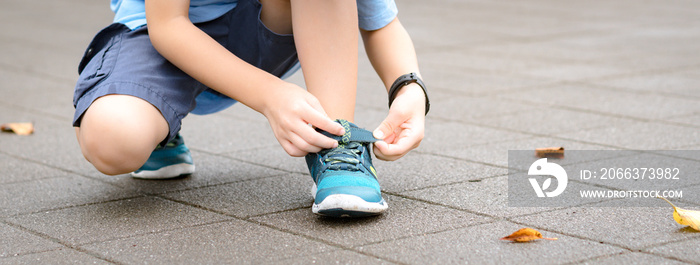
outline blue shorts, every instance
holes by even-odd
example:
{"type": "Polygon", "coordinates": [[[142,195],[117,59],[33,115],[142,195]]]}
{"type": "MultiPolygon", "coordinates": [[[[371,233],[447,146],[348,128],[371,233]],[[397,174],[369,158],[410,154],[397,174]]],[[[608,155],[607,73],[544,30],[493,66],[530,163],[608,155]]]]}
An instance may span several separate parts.
{"type": "MultiPolygon", "coordinates": [[[[185,73],[162,57],[153,47],[148,36],[147,26],[132,30],[121,24],[115,23],[100,31],[95,37],[87,49],[79,67],[80,76],[75,89],[73,102],[76,110],[72,126],[79,127],[83,115],[93,101],[102,96],[113,94],[130,95],[146,100],[158,109],[169,124],[169,134],[166,141],[171,139],[179,132],[182,119],[190,112],[201,114],[210,113],[232,105],[235,101],[207,87],[185,73]],[[198,103],[207,105],[195,108],[198,103]]],[[[279,35],[266,28],[260,20],[261,4],[255,0],[241,0],[235,8],[215,20],[194,24],[238,57],[251,64],[276,76],[280,77],[299,64],[293,35],[279,35]]]]}

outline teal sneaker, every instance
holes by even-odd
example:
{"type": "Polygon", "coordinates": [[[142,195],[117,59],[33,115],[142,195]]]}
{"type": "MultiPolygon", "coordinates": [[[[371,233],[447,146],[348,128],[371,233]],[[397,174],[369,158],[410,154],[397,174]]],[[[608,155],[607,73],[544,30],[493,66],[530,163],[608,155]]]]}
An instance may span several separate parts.
{"type": "Polygon", "coordinates": [[[345,129],[345,134],[341,137],[322,132],[325,135],[339,141],[339,147],[332,149],[325,149],[317,153],[311,153],[306,156],[306,162],[314,182],[312,193],[314,197],[312,212],[320,215],[336,217],[361,217],[382,214],[389,206],[382,197],[375,169],[372,164],[369,145],[378,140],[372,136],[371,132],[357,127],[356,125],[344,120],[337,120],[345,129]]]}
{"type": "Polygon", "coordinates": [[[131,173],[132,177],[140,179],[169,179],[191,174],[196,170],[191,155],[190,150],[185,146],[183,138],[178,133],[175,138],[169,142],[164,146],[159,145],[152,153],[145,164],[137,170],[131,173]]]}

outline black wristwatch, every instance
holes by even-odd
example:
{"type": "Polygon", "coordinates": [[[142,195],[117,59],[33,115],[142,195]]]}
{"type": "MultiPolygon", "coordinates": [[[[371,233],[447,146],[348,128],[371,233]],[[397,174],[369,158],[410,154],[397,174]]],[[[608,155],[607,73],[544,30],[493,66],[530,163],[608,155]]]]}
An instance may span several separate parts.
{"type": "Polygon", "coordinates": [[[422,88],[425,95],[426,104],[425,107],[425,113],[427,116],[430,106],[428,95],[426,87],[422,80],[420,79],[416,73],[410,73],[401,76],[396,79],[390,88],[389,93],[389,106],[390,108],[399,90],[403,87],[409,84],[414,83],[418,84],[422,88]]]}

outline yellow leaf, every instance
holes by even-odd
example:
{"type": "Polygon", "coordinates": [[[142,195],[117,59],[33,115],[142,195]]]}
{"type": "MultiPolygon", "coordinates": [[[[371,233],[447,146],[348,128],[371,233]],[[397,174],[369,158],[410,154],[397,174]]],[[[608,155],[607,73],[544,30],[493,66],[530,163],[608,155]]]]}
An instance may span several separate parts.
{"type": "Polygon", "coordinates": [[[682,225],[686,225],[700,232],[700,211],[696,211],[688,210],[677,207],[668,200],[662,197],[657,197],[664,200],[670,204],[674,209],[673,217],[676,222],[682,225]]]}
{"type": "Polygon", "coordinates": [[[524,242],[528,242],[539,239],[556,240],[558,239],[556,238],[544,238],[540,232],[536,230],[529,228],[523,228],[507,236],[500,239],[503,240],[507,240],[520,243],[524,242]]]}
{"type": "Polygon", "coordinates": [[[28,135],[33,133],[34,132],[34,128],[32,123],[8,123],[0,125],[0,130],[8,132],[13,132],[18,135],[28,135]]]}

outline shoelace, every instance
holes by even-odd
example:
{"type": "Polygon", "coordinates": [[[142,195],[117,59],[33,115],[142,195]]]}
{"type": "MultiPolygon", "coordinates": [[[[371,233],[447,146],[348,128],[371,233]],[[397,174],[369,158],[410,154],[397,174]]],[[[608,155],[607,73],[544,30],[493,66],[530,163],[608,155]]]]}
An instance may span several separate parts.
{"type": "Polygon", "coordinates": [[[334,170],[360,171],[358,166],[361,162],[360,160],[360,156],[362,144],[357,142],[351,142],[346,145],[339,145],[337,148],[331,149],[321,156],[324,162],[330,163],[327,169],[334,170]]]}

